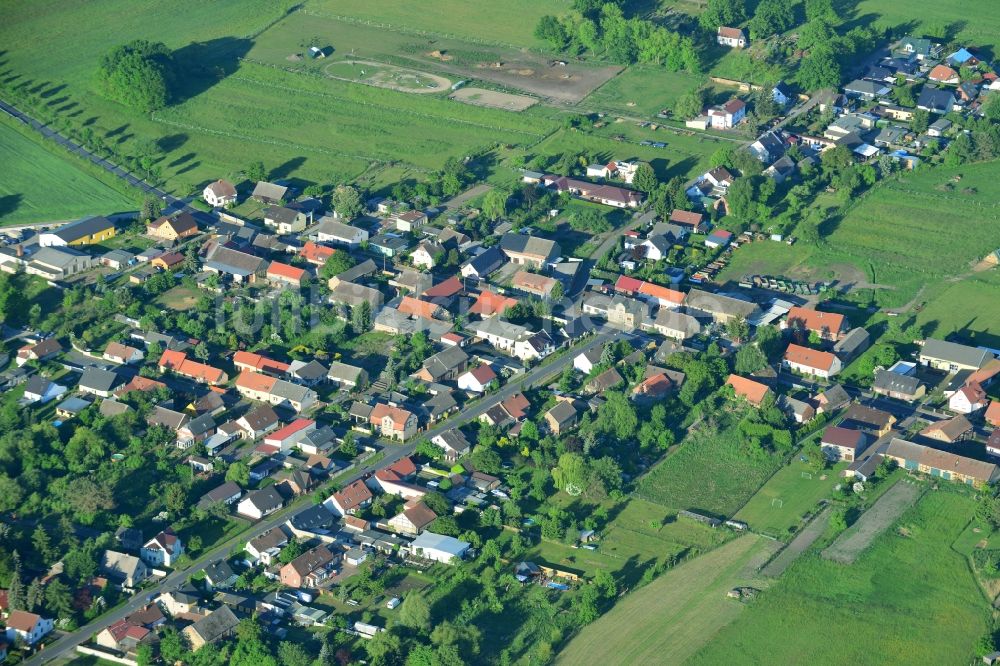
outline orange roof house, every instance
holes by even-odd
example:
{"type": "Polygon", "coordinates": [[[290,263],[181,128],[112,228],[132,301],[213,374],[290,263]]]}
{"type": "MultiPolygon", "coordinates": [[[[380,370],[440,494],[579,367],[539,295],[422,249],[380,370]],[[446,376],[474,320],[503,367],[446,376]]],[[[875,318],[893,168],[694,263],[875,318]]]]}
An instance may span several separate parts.
{"type": "Polygon", "coordinates": [[[335,254],[336,250],[332,248],[309,241],[303,245],[299,255],[310,263],[320,266],[324,265],[329,258],[335,254]]]}
{"type": "Polygon", "coordinates": [[[476,302],[471,306],[470,311],[473,314],[477,314],[483,317],[488,317],[501,313],[518,304],[517,300],[484,289],[479,295],[476,302]]]}
{"type": "Polygon", "coordinates": [[[1000,400],[993,400],[989,405],[985,411],[984,416],[986,422],[1000,429],[1000,400]]]}
{"type": "Polygon", "coordinates": [[[783,361],[785,366],[804,373],[825,377],[833,375],[840,371],[842,365],[837,356],[831,353],[817,350],[794,344],[789,344],[786,350],[783,361]]]}
{"type": "Polygon", "coordinates": [[[960,79],[958,72],[952,68],[942,64],[940,64],[931,69],[928,75],[929,80],[939,83],[958,83],[960,79]]]}
{"type": "Polygon", "coordinates": [[[804,329],[819,334],[823,339],[837,340],[846,328],[846,320],[843,314],[826,312],[794,305],[789,311],[785,321],[781,323],[781,328],[804,329]]]}
{"type": "Polygon", "coordinates": [[[172,350],[165,350],[158,363],[161,372],[169,370],[197,381],[212,384],[220,384],[228,381],[228,375],[220,369],[188,359],[185,353],[172,350]]]}
{"type": "Polygon", "coordinates": [[[397,309],[402,313],[415,317],[432,320],[441,308],[436,304],[431,302],[425,301],[409,296],[404,296],[401,301],[397,309]]]}
{"type": "Polygon", "coordinates": [[[732,386],[737,397],[743,398],[753,405],[760,406],[763,401],[770,391],[769,387],[756,381],[733,374],[730,374],[727,380],[727,385],[732,386]]]}
{"type": "Polygon", "coordinates": [[[658,300],[661,305],[668,306],[678,306],[684,303],[685,293],[676,290],[647,282],[642,282],[637,292],[658,300]]]}
{"type": "Polygon", "coordinates": [[[255,353],[243,351],[236,351],[233,357],[233,362],[237,369],[244,371],[248,370],[276,374],[286,374],[290,368],[289,364],[273,360],[255,353]]]}
{"type": "Polygon", "coordinates": [[[278,380],[273,377],[249,370],[241,372],[235,382],[235,386],[241,393],[245,391],[263,393],[269,393],[278,380]]]}
{"type": "Polygon", "coordinates": [[[267,278],[273,282],[280,282],[297,286],[301,286],[307,276],[307,272],[303,269],[275,261],[272,261],[267,270],[267,278]]]}

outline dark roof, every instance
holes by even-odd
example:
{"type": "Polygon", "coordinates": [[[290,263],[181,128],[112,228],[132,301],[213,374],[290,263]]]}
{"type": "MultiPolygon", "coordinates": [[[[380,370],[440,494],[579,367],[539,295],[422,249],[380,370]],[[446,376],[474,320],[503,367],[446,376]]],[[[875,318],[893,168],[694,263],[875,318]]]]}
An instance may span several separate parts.
{"type": "Polygon", "coordinates": [[[249,501],[263,513],[275,510],[283,505],[283,499],[273,486],[270,486],[251,492],[244,501],[249,501]]]}
{"type": "Polygon", "coordinates": [[[254,430],[260,430],[270,425],[278,422],[278,416],[269,405],[264,405],[249,412],[242,417],[249,425],[254,430]]]}
{"type": "Polygon", "coordinates": [[[825,429],[821,439],[822,443],[846,448],[857,449],[864,441],[864,433],[859,431],[835,426],[830,426],[825,429]]]}
{"type": "Polygon", "coordinates": [[[117,374],[111,371],[92,367],[85,370],[80,380],[80,386],[95,390],[96,391],[109,392],[118,382],[119,378],[117,374]]]}
{"type": "Polygon", "coordinates": [[[463,266],[467,265],[472,267],[475,271],[477,275],[485,275],[490,273],[499,268],[505,261],[503,253],[496,247],[491,247],[486,250],[475,257],[467,261],[463,266]]]}
{"type": "Polygon", "coordinates": [[[905,375],[887,370],[876,371],[873,386],[874,388],[886,391],[908,395],[914,395],[920,386],[920,382],[917,377],[905,375]]]}
{"type": "Polygon", "coordinates": [[[938,88],[931,85],[925,85],[921,91],[917,101],[918,108],[936,112],[946,112],[950,111],[954,103],[954,95],[950,90],[938,88]]]}
{"type": "Polygon", "coordinates": [[[264,219],[272,220],[277,223],[292,224],[296,219],[299,213],[297,211],[281,206],[271,206],[264,210],[264,219]]]}
{"type": "Polygon", "coordinates": [[[892,415],[883,411],[858,404],[852,404],[844,415],[843,424],[852,421],[864,425],[872,426],[880,430],[885,427],[889,426],[892,422],[892,415]]]}
{"type": "Polygon", "coordinates": [[[321,505],[317,505],[313,504],[291,518],[291,523],[296,529],[309,532],[328,529],[332,527],[335,521],[333,514],[321,505]]]}
{"type": "Polygon", "coordinates": [[[239,623],[239,621],[228,606],[223,605],[209,614],[196,621],[191,627],[202,639],[209,643],[213,642],[225,636],[234,630],[239,623]]]}
{"type": "Polygon", "coordinates": [[[539,257],[545,260],[551,260],[561,255],[561,249],[558,243],[548,239],[517,233],[508,233],[501,237],[500,248],[507,253],[525,254],[539,257]]]}
{"type": "Polygon", "coordinates": [[[244,277],[254,274],[261,270],[265,262],[262,258],[223,246],[217,245],[206,258],[204,266],[223,272],[244,277]]]}
{"type": "Polygon", "coordinates": [[[231,497],[243,493],[239,485],[232,481],[228,481],[203,495],[199,502],[199,506],[202,506],[222,501],[231,497]]]}
{"type": "Polygon", "coordinates": [[[101,232],[111,227],[114,227],[114,223],[102,216],[87,218],[66,224],[51,232],[67,243],[71,243],[81,238],[101,232]]]}

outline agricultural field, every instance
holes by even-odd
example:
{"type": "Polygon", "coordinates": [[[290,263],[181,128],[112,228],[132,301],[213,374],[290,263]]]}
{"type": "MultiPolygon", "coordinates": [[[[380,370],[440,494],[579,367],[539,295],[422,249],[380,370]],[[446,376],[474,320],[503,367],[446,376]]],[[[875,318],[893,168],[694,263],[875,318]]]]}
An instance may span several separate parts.
{"type": "Polygon", "coordinates": [[[779,457],[765,454],[761,459],[752,459],[746,452],[734,418],[729,418],[716,425],[700,424],[688,435],[678,449],[650,471],[640,482],[637,494],[644,499],[679,510],[688,509],[715,515],[729,517],[735,513],[750,499],[781,464],[779,457]]]}
{"type": "Polygon", "coordinates": [[[114,213],[137,209],[137,201],[106,184],[73,163],[72,158],[50,151],[36,140],[25,136],[5,123],[0,123],[0,162],[5,173],[0,181],[0,225],[12,225],[36,222],[69,220],[89,215],[114,213]]]}
{"type": "Polygon", "coordinates": [[[829,561],[809,552],[788,569],[783,577],[686,664],[754,663],[788,663],[843,664],[970,663],[976,643],[985,630],[989,605],[978,587],[965,558],[950,546],[963,531],[975,512],[975,500],[960,487],[929,492],[901,520],[896,529],[887,531],[849,567],[829,561]]]}
{"type": "Polygon", "coordinates": [[[916,315],[916,324],[924,331],[941,338],[946,337],[965,340],[969,343],[996,348],[1000,347],[1000,307],[983,307],[984,304],[995,303],[1000,291],[1000,268],[993,268],[988,271],[968,275],[959,281],[945,284],[939,294],[929,300],[916,315]]]}
{"type": "Polygon", "coordinates": [[[682,72],[671,72],[663,68],[647,66],[633,65],[595,91],[581,102],[581,106],[587,109],[610,113],[643,117],[652,117],[664,109],[672,109],[681,96],[699,87],[705,83],[704,77],[682,72]]]}
{"type": "Polygon", "coordinates": [[[995,47],[1000,29],[1000,12],[995,4],[987,4],[977,7],[974,17],[968,14],[968,6],[959,0],[914,0],[901,4],[895,0],[861,0],[853,8],[851,20],[858,23],[874,22],[875,26],[890,27],[906,26],[909,33],[948,34],[949,41],[964,42],[969,46],[995,47]]]}
{"type": "Polygon", "coordinates": [[[775,549],[775,543],[754,535],[745,535],[679,566],[621,600],[611,611],[583,629],[558,656],[556,664],[606,663],[663,663],[666,654],[670,663],[680,663],[710,642],[721,629],[739,617],[748,606],[726,596],[736,586],[749,586],[762,590],[768,583],[756,573],[759,567],[775,549]]]}
{"type": "Polygon", "coordinates": [[[567,0],[506,0],[500,3],[489,0],[445,0],[422,4],[419,11],[414,11],[413,5],[405,0],[384,0],[374,3],[363,0],[309,0],[306,6],[308,10],[320,14],[348,18],[367,24],[375,24],[386,30],[455,38],[475,43],[534,48],[545,46],[534,35],[534,28],[544,14],[559,14],[569,10],[571,3],[567,0]],[[488,31],[483,31],[483,26],[490,26],[488,31]]]}
{"type": "Polygon", "coordinates": [[[777,472],[764,485],[733,518],[748,523],[753,530],[786,539],[792,528],[800,526],[803,515],[813,512],[820,500],[830,496],[835,485],[841,481],[838,473],[847,465],[841,464],[820,473],[815,472],[796,457],[790,464],[777,472]]]}

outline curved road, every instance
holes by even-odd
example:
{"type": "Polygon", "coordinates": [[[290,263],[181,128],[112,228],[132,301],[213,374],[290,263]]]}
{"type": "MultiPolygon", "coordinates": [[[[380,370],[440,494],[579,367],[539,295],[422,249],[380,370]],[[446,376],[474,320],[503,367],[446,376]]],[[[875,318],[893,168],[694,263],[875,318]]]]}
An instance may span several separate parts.
{"type": "MultiPolygon", "coordinates": [[[[175,571],[134,596],[121,606],[73,632],[62,636],[40,652],[25,660],[23,664],[41,664],[65,657],[69,657],[76,647],[107,626],[139,610],[153,597],[184,582],[188,576],[210,563],[227,555],[242,544],[270,529],[282,524],[312,499],[306,495],[298,498],[282,510],[257,523],[251,529],[224,542],[198,558],[187,569],[175,571]]],[[[420,433],[419,439],[430,439],[444,431],[464,425],[517,392],[538,385],[554,375],[560,374],[576,355],[604,343],[617,340],[626,333],[621,331],[599,328],[598,334],[564,354],[552,362],[535,368],[507,384],[498,392],[486,397],[447,421],[420,433]]],[[[374,464],[361,467],[344,483],[350,483],[388,466],[414,451],[415,442],[401,446],[389,445],[384,447],[385,457],[374,464]]]]}

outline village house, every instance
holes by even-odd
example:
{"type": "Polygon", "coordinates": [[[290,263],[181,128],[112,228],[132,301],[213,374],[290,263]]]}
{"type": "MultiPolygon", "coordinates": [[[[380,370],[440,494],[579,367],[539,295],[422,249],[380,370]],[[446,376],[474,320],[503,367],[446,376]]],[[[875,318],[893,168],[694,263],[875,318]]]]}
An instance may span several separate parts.
{"type": "Polygon", "coordinates": [[[752,405],[759,407],[767,396],[770,394],[770,388],[762,383],[733,374],[729,374],[726,384],[732,387],[736,396],[744,399],[752,405]]]}
{"type": "Polygon", "coordinates": [[[292,382],[311,387],[315,386],[327,381],[330,369],[315,359],[309,361],[292,360],[288,368],[287,376],[292,382]]]}
{"type": "Polygon", "coordinates": [[[203,270],[230,278],[236,283],[254,283],[256,279],[264,276],[267,263],[263,258],[218,244],[214,244],[209,250],[203,262],[203,270]]]}
{"type": "Polygon", "coordinates": [[[998,429],[1000,429],[1000,400],[992,400],[984,413],[984,420],[989,424],[998,429]]]}
{"type": "Polygon", "coordinates": [[[235,385],[238,392],[246,398],[261,402],[265,402],[275,406],[282,406],[289,407],[297,412],[301,412],[310,409],[316,402],[318,398],[316,392],[309,388],[280,379],[252,371],[243,371],[236,380],[235,385]]]}
{"type": "Polygon", "coordinates": [[[532,295],[547,300],[551,298],[554,290],[559,281],[553,278],[525,271],[518,271],[513,277],[511,281],[512,288],[525,294],[532,295]]]}
{"type": "Polygon", "coordinates": [[[973,425],[963,414],[958,416],[948,419],[931,423],[920,431],[921,436],[939,441],[948,444],[952,444],[965,438],[968,433],[973,430],[973,425]]]}
{"type": "Polygon", "coordinates": [[[417,416],[410,411],[383,403],[378,403],[372,410],[369,416],[369,423],[384,437],[403,442],[417,434],[417,416]]]}
{"type": "Polygon", "coordinates": [[[351,248],[356,247],[369,240],[369,234],[366,230],[343,223],[331,217],[322,217],[315,232],[317,242],[326,242],[351,248]]]}
{"type": "Polygon", "coordinates": [[[420,501],[411,501],[406,504],[401,512],[388,521],[389,528],[395,533],[411,536],[416,536],[422,533],[438,516],[424,503],[420,501]]]}
{"type": "Polygon", "coordinates": [[[426,490],[410,483],[416,477],[417,469],[411,458],[405,456],[388,467],[376,471],[367,481],[368,487],[385,494],[402,497],[407,500],[420,499],[426,495],[426,490]]]}
{"type": "Polygon", "coordinates": [[[283,499],[273,486],[268,486],[250,493],[237,504],[237,514],[255,520],[259,520],[279,510],[284,504],[283,499]]]}
{"type": "Polygon", "coordinates": [[[368,374],[363,368],[336,361],[331,362],[327,377],[328,381],[332,382],[342,390],[354,390],[364,388],[368,382],[368,374]]]}
{"type": "Polygon", "coordinates": [[[543,418],[551,432],[557,436],[565,432],[575,426],[578,420],[578,412],[571,401],[566,400],[559,402],[545,413],[543,418]]]}
{"type": "Polygon", "coordinates": [[[108,344],[102,356],[104,359],[117,364],[131,364],[141,362],[144,357],[144,352],[139,349],[113,341],[108,344]]]}
{"type": "Polygon", "coordinates": [[[186,353],[167,349],[161,356],[158,362],[158,367],[161,372],[171,371],[199,382],[216,385],[228,382],[228,376],[224,371],[205,364],[188,359],[186,353]]]}
{"type": "Polygon", "coordinates": [[[977,460],[949,452],[943,451],[898,438],[893,438],[884,450],[883,455],[896,461],[900,467],[912,472],[918,472],[946,480],[952,480],[979,488],[994,482],[1000,475],[997,465],[977,460]]]}
{"type": "Polygon", "coordinates": [[[864,432],[837,426],[828,426],[822,434],[820,442],[821,450],[829,461],[854,461],[867,447],[869,442],[864,432]]]}
{"type": "Polygon", "coordinates": [[[872,390],[876,394],[911,402],[921,399],[926,394],[926,388],[917,377],[886,370],[876,370],[872,390]]]}
{"type": "Polygon", "coordinates": [[[288,187],[264,181],[258,181],[251,195],[251,198],[263,204],[272,205],[277,205],[282,203],[288,195],[288,187]]]}
{"type": "Polygon", "coordinates": [[[272,261],[268,266],[266,274],[266,278],[272,285],[279,286],[291,286],[300,289],[310,276],[306,270],[276,261],[272,261]]]}
{"type": "Polygon", "coordinates": [[[237,192],[234,185],[228,181],[220,179],[206,186],[203,191],[202,196],[206,203],[213,207],[223,207],[236,202],[237,198],[237,192]]]}
{"type": "Polygon", "coordinates": [[[511,262],[520,265],[530,265],[540,269],[549,264],[557,262],[561,255],[562,250],[557,242],[540,237],[514,233],[507,233],[502,236],[499,247],[511,262]]]}
{"type": "Polygon", "coordinates": [[[126,619],[121,619],[107,627],[97,634],[94,640],[96,644],[111,650],[115,650],[127,654],[134,653],[140,644],[151,644],[155,640],[155,636],[148,628],[131,623],[126,619]]]}
{"type": "Polygon", "coordinates": [[[698,320],[690,315],[678,312],[668,308],[662,307],[658,310],[656,318],[642,328],[652,330],[671,339],[683,341],[695,336],[701,332],[701,325],[698,320]]]}
{"type": "Polygon", "coordinates": [[[922,365],[949,372],[957,372],[961,370],[975,371],[984,366],[992,357],[990,353],[983,349],[937,339],[929,338],[924,341],[920,351],[919,360],[922,365]]]}
{"type": "Polygon", "coordinates": [[[467,368],[469,357],[461,347],[453,346],[429,356],[423,363],[421,369],[411,374],[412,377],[428,383],[450,381],[456,380],[467,368]]]}
{"type": "Polygon", "coordinates": [[[417,244],[410,256],[411,261],[414,266],[430,270],[443,260],[446,250],[442,245],[430,240],[423,240],[417,244]]]}
{"type": "Polygon", "coordinates": [[[701,313],[709,317],[718,324],[725,325],[737,318],[749,319],[759,311],[759,306],[755,303],[723,295],[692,288],[687,294],[685,301],[686,312],[697,317],[701,313]]]}
{"type": "Polygon", "coordinates": [[[190,213],[182,212],[172,217],[163,216],[147,224],[146,235],[162,240],[174,242],[197,235],[199,231],[197,221],[190,213]]]}
{"type": "Polygon", "coordinates": [[[826,312],[794,305],[788,312],[787,316],[780,324],[781,330],[802,330],[816,333],[821,339],[833,341],[837,341],[848,329],[847,321],[843,314],[826,312]]]}
{"type": "Polygon", "coordinates": [[[745,118],[746,112],[746,103],[739,99],[731,99],[724,104],[718,107],[713,107],[708,110],[708,116],[713,129],[730,129],[736,126],[745,118]]]}
{"type": "Polygon", "coordinates": [[[559,193],[567,192],[581,199],[618,208],[637,208],[645,201],[645,194],[637,191],[610,185],[592,183],[559,175],[546,175],[542,180],[542,185],[559,193]]]}
{"type": "Polygon", "coordinates": [[[359,479],[349,484],[342,489],[333,493],[322,503],[325,508],[338,516],[345,516],[354,514],[358,509],[368,506],[373,501],[373,495],[364,482],[359,479]]]}
{"type": "Polygon", "coordinates": [[[445,431],[433,437],[431,441],[443,450],[445,459],[449,462],[455,462],[460,458],[466,455],[470,452],[471,448],[470,444],[462,432],[457,428],[453,428],[445,431]]]}
{"type": "Polygon", "coordinates": [[[794,344],[789,344],[782,361],[783,366],[796,372],[824,378],[829,378],[839,373],[842,368],[842,362],[833,353],[820,351],[794,344]]]}
{"type": "Polygon", "coordinates": [[[720,26],[717,30],[717,42],[719,45],[726,46],[733,48],[745,48],[747,45],[747,38],[745,32],[739,28],[720,26]]]}
{"type": "MultiPolygon", "coordinates": [[[[492,273],[499,269],[506,261],[506,257],[505,252],[501,251],[498,247],[494,246],[487,249],[466,261],[460,266],[459,271],[463,278],[474,278],[478,280],[484,280],[492,273]]],[[[511,243],[512,247],[515,245],[511,243]]]]}
{"type": "Polygon", "coordinates": [[[191,647],[192,651],[196,651],[206,645],[215,643],[220,640],[234,635],[239,621],[227,604],[222,606],[183,629],[182,633],[191,647]]]}
{"type": "Polygon", "coordinates": [[[640,327],[650,319],[651,308],[648,302],[632,299],[617,295],[611,297],[595,292],[589,292],[584,297],[582,311],[586,314],[595,315],[606,319],[608,323],[622,328],[632,330],[640,327]]]}
{"type": "Polygon", "coordinates": [[[412,210],[394,214],[389,217],[388,221],[397,231],[417,233],[422,230],[428,220],[428,216],[421,211],[412,210]]]}
{"type": "Polygon", "coordinates": [[[855,403],[850,405],[840,423],[841,427],[864,431],[876,439],[886,436],[896,422],[896,418],[890,413],[855,403]]]}
{"type": "Polygon", "coordinates": [[[310,419],[298,418],[291,423],[265,436],[264,445],[272,448],[277,452],[286,453],[296,446],[301,439],[316,429],[316,422],[310,419]]]}
{"type": "Polygon", "coordinates": [[[34,646],[46,636],[54,630],[54,621],[24,610],[9,610],[6,619],[6,639],[11,642],[18,640],[30,646],[34,646]]]}
{"type": "Polygon", "coordinates": [[[248,541],[245,547],[246,552],[256,561],[268,567],[274,563],[281,551],[289,542],[287,534],[279,527],[274,527],[248,541]]]}
{"type": "Polygon", "coordinates": [[[474,393],[484,393],[491,384],[497,380],[497,375],[488,364],[482,364],[477,367],[466,372],[458,377],[457,381],[458,389],[474,393]]]}
{"type": "Polygon", "coordinates": [[[436,534],[425,530],[408,546],[409,550],[414,556],[447,564],[462,560],[471,547],[470,543],[456,539],[450,536],[436,534]]]}
{"type": "Polygon", "coordinates": [[[196,506],[200,509],[206,510],[215,504],[221,503],[228,506],[238,502],[242,495],[242,490],[239,485],[232,481],[228,481],[201,496],[196,506]]]}
{"type": "Polygon", "coordinates": [[[989,401],[986,392],[979,383],[973,382],[966,384],[950,396],[949,401],[949,409],[959,414],[970,414],[976,412],[985,408],[989,401]]]}
{"type": "Polygon", "coordinates": [[[111,550],[105,550],[99,564],[100,571],[110,579],[126,588],[135,588],[152,574],[146,564],[139,558],[132,555],[111,550]]]}
{"type": "Polygon", "coordinates": [[[114,388],[120,383],[121,378],[114,372],[95,367],[89,367],[84,370],[77,387],[78,391],[104,398],[111,397],[114,388]]]}
{"type": "Polygon", "coordinates": [[[264,225],[275,230],[279,234],[284,235],[302,232],[312,221],[312,212],[304,209],[294,209],[282,206],[268,206],[263,213],[264,225]]]}
{"type": "Polygon", "coordinates": [[[38,235],[38,244],[40,248],[88,245],[101,243],[115,236],[116,232],[115,224],[104,216],[98,216],[83,219],[65,224],[53,230],[43,231],[38,235]]]}
{"type": "Polygon", "coordinates": [[[25,266],[24,271],[29,275],[36,275],[48,281],[61,281],[95,267],[97,263],[95,259],[89,255],[70,247],[42,247],[33,254],[31,259],[25,266]]]}
{"type": "Polygon", "coordinates": [[[338,558],[326,545],[321,545],[307,551],[282,567],[280,571],[280,581],[284,586],[294,588],[316,588],[332,575],[338,558]]]}
{"type": "Polygon", "coordinates": [[[140,551],[140,557],[148,566],[155,567],[165,566],[172,567],[184,552],[183,545],[179,537],[168,529],[162,531],[143,545],[140,551]]]}
{"type": "Polygon", "coordinates": [[[243,436],[251,440],[256,440],[272,430],[278,427],[280,422],[278,416],[270,405],[263,405],[246,413],[245,415],[239,418],[236,422],[243,436]]]}
{"type": "Polygon", "coordinates": [[[66,386],[59,385],[39,375],[32,376],[24,385],[23,403],[29,404],[36,403],[45,404],[66,392],[67,388],[66,386]]]}
{"type": "Polygon", "coordinates": [[[17,350],[16,363],[20,367],[29,361],[42,361],[49,360],[63,351],[59,342],[54,338],[47,338],[38,342],[26,344],[17,350]]]}
{"type": "Polygon", "coordinates": [[[335,249],[309,241],[306,241],[299,252],[299,256],[309,263],[315,266],[321,267],[336,253],[335,249]]]}
{"type": "Polygon", "coordinates": [[[856,327],[841,337],[833,346],[833,351],[844,363],[848,363],[867,349],[870,345],[870,335],[867,330],[861,327],[856,327]]]}

